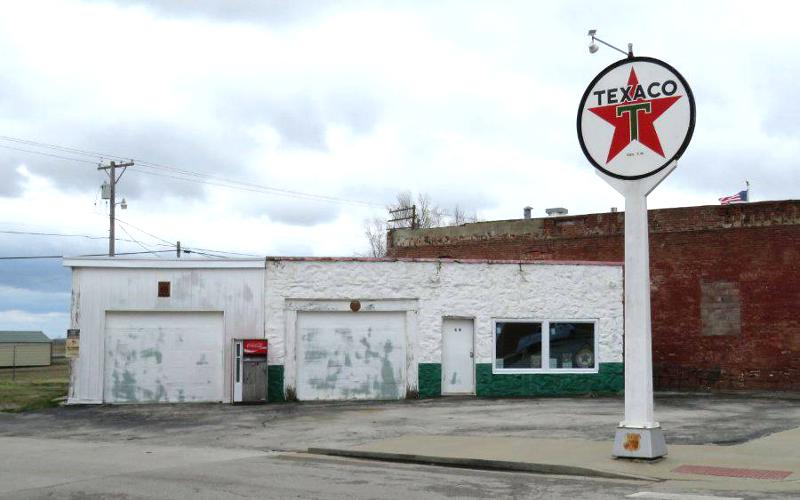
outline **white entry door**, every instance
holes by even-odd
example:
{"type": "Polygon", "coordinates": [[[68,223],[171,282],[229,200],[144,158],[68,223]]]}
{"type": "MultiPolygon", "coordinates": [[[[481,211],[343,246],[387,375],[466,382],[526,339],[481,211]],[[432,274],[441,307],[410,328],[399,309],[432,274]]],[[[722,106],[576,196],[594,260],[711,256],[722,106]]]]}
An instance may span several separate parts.
{"type": "Polygon", "coordinates": [[[442,385],[442,394],[474,394],[475,390],[474,377],[474,323],[472,319],[455,319],[447,318],[443,320],[442,385]]]}

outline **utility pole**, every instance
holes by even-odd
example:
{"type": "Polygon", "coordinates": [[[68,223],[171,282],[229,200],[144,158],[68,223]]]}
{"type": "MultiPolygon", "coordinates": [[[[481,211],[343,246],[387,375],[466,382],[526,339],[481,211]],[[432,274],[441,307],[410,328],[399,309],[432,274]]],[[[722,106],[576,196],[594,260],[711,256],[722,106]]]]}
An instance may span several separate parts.
{"type": "Polygon", "coordinates": [[[116,201],[115,197],[116,191],[116,184],[120,179],[128,167],[133,166],[135,162],[131,161],[117,164],[115,161],[110,161],[108,166],[99,166],[97,170],[106,170],[109,176],[110,181],[109,185],[110,195],[109,230],[109,257],[115,256],[115,213],[116,201]],[[123,168],[118,177],[116,174],[116,168],[123,168]]]}
{"type": "Polygon", "coordinates": [[[388,210],[389,213],[393,218],[387,221],[387,225],[395,222],[400,222],[409,221],[411,230],[419,227],[419,222],[417,219],[416,205],[412,205],[411,207],[403,207],[388,210]]]}
{"type": "Polygon", "coordinates": [[[181,242],[179,241],[177,241],[176,250],[176,254],[177,258],[181,258],[181,242]]]}

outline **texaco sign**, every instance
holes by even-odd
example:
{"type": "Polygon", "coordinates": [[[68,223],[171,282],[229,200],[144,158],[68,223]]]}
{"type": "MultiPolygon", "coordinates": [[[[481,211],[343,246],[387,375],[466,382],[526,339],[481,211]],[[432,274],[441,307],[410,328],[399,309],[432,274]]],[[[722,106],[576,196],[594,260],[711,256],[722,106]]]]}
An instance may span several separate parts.
{"type": "Polygon", "coordinates": [[[582,150],[591,163],[601,171],[616,178],[634,180],[655,174],[680,157],[691,140],[695,119],[695,103],[690,87],[683,77],[673,68],[660,60],[646,57],[633,57],[618,61],[604,69],[587,87],[580,104],[577,121],[578,135],[582,150]]]}

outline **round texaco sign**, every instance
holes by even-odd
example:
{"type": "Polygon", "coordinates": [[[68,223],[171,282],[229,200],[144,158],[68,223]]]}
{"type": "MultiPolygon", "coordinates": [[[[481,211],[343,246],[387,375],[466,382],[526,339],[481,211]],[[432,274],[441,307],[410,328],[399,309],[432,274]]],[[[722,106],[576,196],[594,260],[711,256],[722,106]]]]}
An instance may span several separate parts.
{"type": "Polygon", "coordinates": [[[581,100],[577,120],[578,137],[584,154],[596,168],[613,177],[632,180],[653,175],[681,156],[691,140],[695,121],[695,105],[693,95],[687,82],[674,68],[659,60],[646,57],[633,57],[618,61],[601,71],[588,86],[581,100]]]}

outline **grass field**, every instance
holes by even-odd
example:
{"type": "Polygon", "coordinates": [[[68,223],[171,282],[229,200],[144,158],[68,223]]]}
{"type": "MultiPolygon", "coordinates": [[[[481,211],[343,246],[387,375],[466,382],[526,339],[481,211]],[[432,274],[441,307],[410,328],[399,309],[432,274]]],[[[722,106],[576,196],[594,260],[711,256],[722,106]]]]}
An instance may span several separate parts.
{"type": "Polygon", "coordinates": [[[69,371],[67,360],[58,359],[51,366],[17,368],[15,378],[11,368],[0,368],[0,411],[20,412],[50,407],[58,405],[59,399],[67,395],[69,371]]]}

